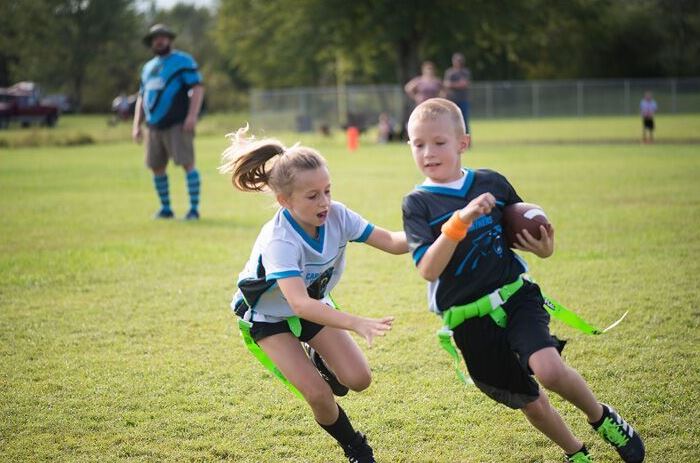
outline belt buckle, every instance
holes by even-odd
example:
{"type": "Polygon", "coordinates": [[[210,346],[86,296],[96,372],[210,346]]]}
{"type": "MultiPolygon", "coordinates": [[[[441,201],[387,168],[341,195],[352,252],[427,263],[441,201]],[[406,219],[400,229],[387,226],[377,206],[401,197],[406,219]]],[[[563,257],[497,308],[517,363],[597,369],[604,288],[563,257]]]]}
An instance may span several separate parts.
{"type": "Polygon", "coordinates": [[[494,291],[488,295],[488,298],[490,302],[493,311],[494,310],[503,305],[505,301],[503,299],[500,294],[500,288],[494,291]]]}

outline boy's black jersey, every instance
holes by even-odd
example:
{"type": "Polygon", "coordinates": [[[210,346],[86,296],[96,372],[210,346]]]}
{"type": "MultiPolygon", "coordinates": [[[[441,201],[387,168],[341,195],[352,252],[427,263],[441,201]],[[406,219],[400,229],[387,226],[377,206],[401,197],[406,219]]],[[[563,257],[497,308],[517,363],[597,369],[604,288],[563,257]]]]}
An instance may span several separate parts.
{"type": "Polygon", "coordinates": [[[428,248],[441,235],[441,227],[455,211],[464,207],[472,200],[487,191],[496,197],[496,205],[490,214],[482,216],[473,222],[467,233],[467,237],[459,243],[448,265],[437,280],[429,283],[429,306],[432,311],[439,313],[453,306],[471,302],[514,280],[527,269],[526,263],[506,245],[502,227],[502,211],[505,206],[522,201],[505,177],[494,171],[484,169],[474,170],[463,169],[465,173],[462,187],[458,189],[436,186],[420,185],[404,198],[402,207],[404,229],[416,266],[428,248]]]}

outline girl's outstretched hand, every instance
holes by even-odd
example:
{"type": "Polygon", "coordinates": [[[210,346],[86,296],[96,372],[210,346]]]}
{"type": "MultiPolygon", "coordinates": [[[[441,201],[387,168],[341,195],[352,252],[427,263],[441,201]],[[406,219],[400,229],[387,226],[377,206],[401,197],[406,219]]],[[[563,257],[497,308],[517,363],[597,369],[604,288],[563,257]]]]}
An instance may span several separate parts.
{"type": "Polygon", "coordinates": [[[371,347],[373,339],[377,336],[383,336],[391,329],[394,318],[393,316],[389,316],[378,319],[361,317],[358,317],[354,328],[353,329],[356,333],[364,338],[367,342],[369,347],[371,347]]]}
{"type": "Polygon", "coordinates": [[[531,252],[541,258],[545,258],[551,256],[554,250],[554,229],[551,225],[547,227],[540,225],[540,230],[541,236],[539,240],[535,239],[527,230],[523,230],[516,235],[518,241],[513,244],[515,248],[522,251],[531,252]]]}

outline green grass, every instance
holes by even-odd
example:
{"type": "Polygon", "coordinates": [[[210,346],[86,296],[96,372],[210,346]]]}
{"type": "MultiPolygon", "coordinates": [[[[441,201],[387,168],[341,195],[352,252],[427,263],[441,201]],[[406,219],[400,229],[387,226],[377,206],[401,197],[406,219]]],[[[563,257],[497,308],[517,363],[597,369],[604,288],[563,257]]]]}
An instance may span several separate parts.
{"type": "MultiPolygon", "coordinates": [[[[260,226],[274,213],[271,196],[237,193],[215,170],[225,139],[214,135],[197,137],[198,162],[203,179],[202,220],[197,223],[151,221],[157,201],[138,146],[118,142],[87,146],[0,150],[0,430],[0,461],[160,461],[313,462],[342,461],[342,452],[315,424],[309,409],[262,369],[243,347],[228,308],[234,284],[260,226]]],[[[700,391],[698,274],[700,270],[700,151],[695,145],[583,144],[522,144],[524,129],[537,122],[517,120],[475,124],[475,147],[464,159],[466,166],[488,166],[504,173],[526,200],[543,205],[556,227],[557,252],[547,261],[528,256],[533,275],[550,294],[598,325],[605,325],[627,310],[631,312],[622,324],[603,337],[587,337],[553,321],[553,331],[570,340],[564,358],[584,375],[599,398],[614,405],[646,439],[649,461],[694,461],[697,453],[700,391]]],[[[396,315],[395,330],[365,351],[373,368],[374,384],[366,391],[339,400],[358,429],[367,433],[380,462],[561,462],[560,452],[516,413],[494,403],[474,389],[459,384],[434,335],[440,321],[426,311],[425,288],[408,256],[389,256],[362,245],[349,246],[348,269],[334,296],[347,310],[367,316],[396,315]]],[[[405,144],[375,146],[365,139],[359,152],[346,153],[340,136],[329,139],[307,136],[304,141],[320,149],[331,165],[334,197],[386,228],[401,227],[400,200],[420,179],[405,144]]],[[[554,395],[552,401],[601,462],[616,461],[616,454],[591,432],[581,414],[554,395]]],[[[187,199],[182,172],[171,168],[172,201],[177,214],[184,214],[187,199]]],[[[577,136],[550,120],[551,128],[538,124],[538,132],[558,140],[558,130],[577,136]]],[[[291,144],[298,137],[282,133],[282,140],[291,144]]],[[[678,138],[694,137],[692,129],[678,138]]]]}

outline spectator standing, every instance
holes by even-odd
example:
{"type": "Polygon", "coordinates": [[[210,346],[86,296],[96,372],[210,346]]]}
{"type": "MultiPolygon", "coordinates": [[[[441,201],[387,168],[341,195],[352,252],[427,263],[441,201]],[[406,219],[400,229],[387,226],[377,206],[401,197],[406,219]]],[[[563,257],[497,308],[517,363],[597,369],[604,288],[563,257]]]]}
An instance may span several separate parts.
{"type": "Polygon", "coordinates": [[[643,98],[640,103],[640,110],[643,124],[642,139],[642,143],[653,143],[653,132],[655,128],[654,116],[657,109],[657,104],[653,97],[652,91],[646,91],[643,98]]]}
{"type": "Polygon", "coordinates": [[[469,69],[465,67],[465,57],[460,53],[454,53],[452,56],[452,66],[446,70],[443,84],[446,90],[446,97],[457,105],[462,113],[465,124],[467,134],[470,134],[469,117],[469,91],[471,80],[471,74],[469,69]]]}
{"type": "Polygon", "coordinates": [[[428,99],[440,96],[442,89],[442,81],[436,76],[435,67],[433,63],[429,61],[424,61],[421,67],[421,75],[415,77],[408,82],[404,88],[405,92],[413,102],[417,105],[428,99]]]}
{"type": "Polygon", "coordinates": [[[168,180],[166,169],[169,158],[184,168],[190,200],[190,207],[185,220],[199,220],[199,210],[200,176],[195,167],[193,137],[203,99],[204,89],[196,61],[187,53],[177,50],[171,49],[176,34],[163,24],[156,24],[150,28],[148,33],[143,39],[143,43],[151,49],[155,56],[142,67],[140,86],[133,123],[132,137],[136,143],[140,143],[143,137],[141,125],[144,119],[148,127],[146,139],[146,166],[153,171],[154,184],[162,206],[153,218],[169,219],[175,217],[170,205],[168,180]]]}

